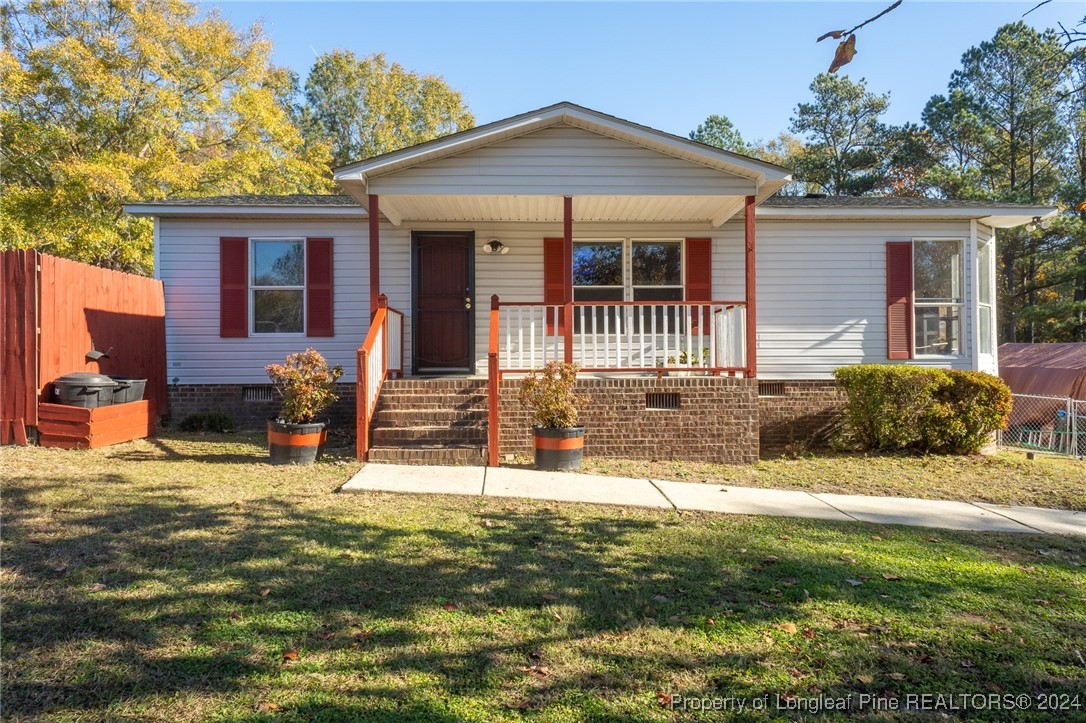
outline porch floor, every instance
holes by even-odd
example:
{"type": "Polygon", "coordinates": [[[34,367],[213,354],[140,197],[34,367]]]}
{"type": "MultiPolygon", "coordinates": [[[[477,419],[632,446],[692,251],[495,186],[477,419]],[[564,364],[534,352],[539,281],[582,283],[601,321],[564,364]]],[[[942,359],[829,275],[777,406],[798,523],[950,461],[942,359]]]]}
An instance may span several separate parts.
{"type": "Polygon", "coordinates": [[[392,492],[422,494],[446,494],[531,499],[672,509],[679,511],[700,511],[823,519],[963,530],[1086,535],[1086,512],[1081,512],[964,502],[852,495],[818,494],[796,491],[773,490],[565,473],[552,473],[512,467],[497,468],[367,464],[340,489],[345,492],[392,492]]]}

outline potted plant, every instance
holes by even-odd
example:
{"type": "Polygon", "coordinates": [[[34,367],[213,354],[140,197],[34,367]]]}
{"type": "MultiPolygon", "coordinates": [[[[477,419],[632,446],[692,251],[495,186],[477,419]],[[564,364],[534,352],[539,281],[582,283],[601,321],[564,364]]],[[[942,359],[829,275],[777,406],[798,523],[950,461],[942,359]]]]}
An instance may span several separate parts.
{"type": "MultiPolygon", "coordinates": [[[[708,367],[710,363],[710,352],[708,348],[703,348],[700,353],[695,350],[688,354],[685,350],[680,351],[678,357],[672,356],[667,356],[667,367],[673,367],[678,366],[695,368],[704,367],[708,367]]],[[[671,376],[682,377],[689,376],[704,375],[706,372],[682,371],[667,371],[664,376],[671,376]]],[[[662,366],[661,359],[657,359],[658,365],[662,366]]]]}
{"type": "Polygon", "coordinates": [[[547,363],[540,374],[533,372],[522,381],[519,395],[520,403],[532,411],[534,424],[535,465],[538,469],[557,470],[580,469],[583,458],[584,427],[578,425],[578,406],[587,400],[574,394],[578,366],[560,362],[547,363]]]}
{"type": "Polygon", "coordinates": [[[283,400],[283,406],[279,416],[268,420],[268,439],[271,463],[308,465],[319,459],[323,451],[327,433],[327,421],[317,421],[317,416],[339,398],[334,392],[334,383],[344,374],[341,366],[330,367],[322,355],[310,347],[303,352],[288,355],[284,364],[266,365],[266,371],[283,400]]]}

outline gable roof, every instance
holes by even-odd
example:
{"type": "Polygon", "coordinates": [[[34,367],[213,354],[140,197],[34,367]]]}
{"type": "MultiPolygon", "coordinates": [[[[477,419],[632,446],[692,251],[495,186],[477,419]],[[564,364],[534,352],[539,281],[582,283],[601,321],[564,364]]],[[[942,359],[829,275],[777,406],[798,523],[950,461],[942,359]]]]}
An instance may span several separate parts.
{"type": "Polygon", "coordinates": [[[286,216],[365,216],[366,212],[353,197],[343,194],[294,194],[284,195],[262,194],[241,194],[192,198],[176,198],[132,203],[125,206],[125,212],[137,216],[213,216],[236,215],[286,216]]]}
{"type": "Polygon", "coordinates": [[[1054,216],[1058,211],[1056,207],[1010,203],[915,197],[839,196],[808,195],[804,196],[774,196],[765,200],[758,208],[758,217],[778,219],[885,219],[919,218],[938,219],[974,219],[994,228],[1010,228],[1030,223],[1034,218],[1054,216]]]}
{"type": "Polygon", "coordinates": [[[792,178],[790,169],[736,153],[724,150],[590,109],[570,102],[562,102],[487,124],[333,169],[335,181],[361,181],[471,150],[561,124],[577,127],[755,181],[759,183],[770,182],[777,188],[792,178]]]}

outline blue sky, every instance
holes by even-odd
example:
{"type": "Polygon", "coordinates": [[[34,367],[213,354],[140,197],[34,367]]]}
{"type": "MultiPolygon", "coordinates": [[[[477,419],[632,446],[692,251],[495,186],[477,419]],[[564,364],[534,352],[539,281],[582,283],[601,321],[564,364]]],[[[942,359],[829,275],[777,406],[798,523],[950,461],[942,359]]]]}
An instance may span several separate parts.
{"type": "MultiPolygon", "coordinates": [[[[275,46],[275,62],[294,68],[304,78],[317,53],[341,47],[363,54],[381,51],[410,69],[442,75],[450,85],[462,91],[479,124],[489,122],[565,99],[683,136],[711,113],[728,115],[747,139],[769,138],[786,129],[796,103],[807,98],[809,81],[833,58],[833,41],[813,42],[826,30],[851,27],[884,8],[891,0],[877,2],[529,3],[211,2],[236,24],[246,26],[260,20],[275,46]]],[[[1020,19],[1037,2],[932,2],[905,0],[902,6],[858,33],[858,55],[845,71],[853,77],[866,77],[872,90],[891,93],[889,122],[918,121],[923,105],[932,94],[942,92],[965,49],[991,37],[1000,25],[1020,19]]],[[[1036,27],[1072,26],[1083,18],[1083,1],[1053,1],[1024,19],[1036,27]]]]}

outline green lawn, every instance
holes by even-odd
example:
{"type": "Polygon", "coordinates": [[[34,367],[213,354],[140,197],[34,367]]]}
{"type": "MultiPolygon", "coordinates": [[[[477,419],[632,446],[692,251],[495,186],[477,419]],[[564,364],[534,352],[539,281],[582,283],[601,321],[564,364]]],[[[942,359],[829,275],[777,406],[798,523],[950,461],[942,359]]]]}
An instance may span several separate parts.
{"type": "Polygon", "coordinates": [[[683,462],[586,459],[585,473],[648,477],[666,480],[700,482],[760,488],[794,489],[812,492],[893,496],[972,501],[1086,511],[1086,461],[1042,455],[1031,461],[1023,453],[1005,452],[992,456],[906,455],[864,455],[827,452],[798,458],[764,460],[755,465],[743,466],[683,462]]]}
{"type": "MultiPolygon", "coordinates": [[[[171,435],[99,451],[73,452],[32,448],[3,450],[3,709],[5,719],[308,720],[643,720],[711,719],[661,708],[659,693],[752,698],[770,695],[804,697],[870,693],[903,704],[912,693],[1081,694],[1086,686],[1086,541],[1055,537],[962,533],[849,524],[465,498],[334,494],[358,466],[347,458],[307,468],[274,468],[263,464],[263,449],[251,438],[171,435]]],[[[994,721],[1014,718],[1005,711],[981,714],[994,721]]]]}

